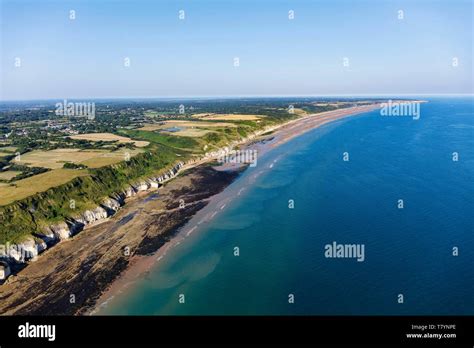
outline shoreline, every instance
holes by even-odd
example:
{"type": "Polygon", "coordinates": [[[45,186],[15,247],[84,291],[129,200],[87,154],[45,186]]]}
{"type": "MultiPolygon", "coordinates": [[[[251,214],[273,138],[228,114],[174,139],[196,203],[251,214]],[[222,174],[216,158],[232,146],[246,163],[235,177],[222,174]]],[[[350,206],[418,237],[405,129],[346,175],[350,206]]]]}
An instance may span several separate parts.
{"type": "MultiPolygon", "coordinates": [[[[162,189],[139,197],[126,204],[117,214],[108,220],[87,229],[67,243],[61,244],[46,253],[18,274],[17,279],[1,289],[6,291],[0,296],[0,313],[5,314],[92,314],[117,293],[123,290],[123,286],[131,284],[155,264],[154,260],[161,260],[177,241],[176,237],[181,235],[186,228],[188,221],[210,203],[221,192],[234,181],[238,174],[235,170],[209,170],[209,162],[215,159],[212,155],[185,168],[184,173],[166,184],[162,189]],[[128,240],[134,247],[133,257],[127,258],[122,257],[123,240],[128,240]],[[181,195],[189,206],[185,210],[185,214],[177,211],[176,201],[181,195]],[[148,198],[157,191],[161,200],[147,202],[148,198]],[[132,225],[128,222],[121,224],[131,215],[132,225]],[[74,295],[75,303],[70,303],[70,295],[74,295]],[[141,217],[140,222],[136,222],[135,214],[141,217]],[[115,235],[120,230],[120,239],[115,235]],[[48,284],[53,281],[54,287],[48,284]],[[133,278],[127,278],[131,273],[133,278]],[[73,264],[66,264],[65,260],[73,264]]],[[[381,105],[377,104],[348,108],[309,115],[295,119],[249,139],[246,143],[235,144],[236,147],[248,149],[255,148],[262,154],[281,144],[322,125],[351,116],[376,110],[381,105]],[[271,141],[261,143],[270,137],[271,141]]],[[[188,235],[195,231],[187,231],[188,235]]]]}
{"type": "MultiPolygon", "coordinates": [[[[136,257],[130,262],[128,266],[109,286],[100,296],[93,307],[84,314],[89,315],[101,315],[100,310],[107,306],[108,302],[118,295],[128,291],[135,283],[145,277],[157,263],[167,256],[168,252],[172,252],[174,248],[181,244],[181,242],[189,237],[199,233],[201,228],[212,221],[217,214],[224,209],[231,200],[228,195],[224,192],[228,187],[227,185],[224,190],[209,198],[207,204],[193,215],[190,220],[177,230],[173,238],[153,253],[149,255],[141,255],[136,257]],[[198,220],[197,224],[193,224],[193,220],[198,220]]],[[[235,169],[237,168],[224,169],[226,171],[246,171],[248,167],[235,169]]],[[[214,169],[219,171],[216,166],[214,169]]],[[[239,195],[243,192],[242,188],[239,195]]]]}
{"type": "MultiPolygon", "coordinates": [[[[92,309],[86,315],[101,315],[100,311],[107,306],[109,302],[117,296],[130,290],[134,283],[142,278],[167,255],[168,251],[172,251],[172,249],[192,234],[200,232],[201,223],[205,224],[211,222],[215,215],[227,205],[231,199],[229,194],[226,195],[224,191],[210,197],[207,205],[195,214],[192,219],[182,226],[173,239],[161,248],[151,255],[142,257],[136,258],[130,263],[128,267],[101,295],[92,309]],[[192,220],[200,220],[197,224],[191,225],[192,220]],[[205,210],[214,210],[213,214],[205,210]]],[[[332,122],[338,121],[347,117],[376,110],[379,106],[377,105],[371,105],[366,107],[351,108],[350,112],[346,109],[332,111],[310,115],[291,121],[282,125],[282,126],[266,135],[261,135],[259,139],[255,139],[241,146],[241,148],[259,151],[259,156],[266,153],[298,136],[332,122]]],[[[214,169],[218,170],[234,170],[237,166],[230,164],[226,169],[224,164],[214,169]]],[[[236,195],[240,196],[245,189],[241,188],[236,195]]]]}
{"type": "Polygon", "coordinates": [[[178,229],[206,205],[209,198],[221,191],[234,180],[238,172],[227,173],[214,171],[209,165],[201,165],[176,178],[163,187],[155,197],[156,191],[129,201],[112,219],[86,229],[65,243],[60,243],[23,269],[12,281],[3,285],[0,295],[0,312],[4,315],[18,314],[23,315],[71,315],[84,314],[94,306],[97,299],[129,265],[133,257],[148,255],[165,245],[170,241],[178,229]],[[178,204],[182,199],[185,203],[185,207],[181,209],[178,204]]]}

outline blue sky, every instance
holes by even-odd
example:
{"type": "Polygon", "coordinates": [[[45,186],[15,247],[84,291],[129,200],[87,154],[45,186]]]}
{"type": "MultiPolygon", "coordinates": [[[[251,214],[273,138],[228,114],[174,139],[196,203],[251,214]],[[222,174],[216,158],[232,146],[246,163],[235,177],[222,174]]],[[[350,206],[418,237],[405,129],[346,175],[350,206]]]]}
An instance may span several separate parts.
{"type": "Polygon", "coordinates": [[[73,98],[211,96],[405,94],[442,94],[473,93],[473,1],[461,0],[440,1],[422,0],[395,1],[373,0],[284,0],[222,0],[156,1],[130,0],[22,1],[1,0],[1,100],[24,99],[73,98]],[[185,21],[178,18],[178,10],[185,10],[185,21]],[[69,20],[69,10],[75,10],[76,20],[69,20]],[[288,10],[294,10],[295,18],[289,21],[288,10]],[[130,67],[123,66],[125,57],[130,57],[130,67]],[[234,67],[234,57],[239,57],[240,67],[234,67]],[[16,58],[21,58],[21,67],[15,67],[16,58]],[[459,66],[453,67],[453,58],[457,58],[459,66]],[[403,11],[404,19],[398,19],[399,10],[403,11]],[[348,58],[349,66],[343,66],[344,58],[348,58]]]}

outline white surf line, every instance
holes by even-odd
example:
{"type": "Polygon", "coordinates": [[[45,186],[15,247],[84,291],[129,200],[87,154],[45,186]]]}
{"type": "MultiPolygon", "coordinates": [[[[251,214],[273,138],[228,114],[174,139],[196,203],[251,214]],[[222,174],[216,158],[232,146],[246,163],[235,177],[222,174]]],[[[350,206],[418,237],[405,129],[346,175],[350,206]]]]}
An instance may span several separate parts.
{"type": "Polygon", "coordinates": [[[278,162],[279,158],[279,157],[275,159],[274,159],[272,163],[270,164],[269,168],[273,168],[274,167],[274,163],[275,164],[278,162]]]}
{"type": "Polygon", "coordinates": [[[89,315],[94,315],[97,311],[98,313],[99,309],[107,307],[108,303],[113,299],[115,298],[115,295],[112,295],[112,296],[108,298],[95,309],[90,312],[89,315]]]}
{"type": "Polygon", "coordinates": [[[215,211],[211,216],[211,220],[217,213],[217,211],[215,211]]]}
{"type": "Polygon", "coordinates": [[[197,226],[195,226],[189,230],[186,234],[186,236],[189,236],[195,229],[196,231],[197,226]]]}
{"type": "Polygon", "coordinates": [[[181,236],[182,237],[177,236],[179,237],[176,237],[176,246],[180,244],[181,244],[181,242],[185,240],[185,237],[181,236]]]}
{"type": "Polygon", "coordinates": [[[210,218],[210,213],[206,213],[208,214],[205,214],[201,220],[197,223],[198,226],[210,220],[211,216],[210,218]]]}
{"type": "Polygon", "coordinates": [[[226,204],[223,204],[220,208],[220,210],[223,210],[225,208],[226,204]]]}
{"type": "Polygon", "coordinates": [[[239,197],[244,190],[245,190],[245,188],[241,188],[238,192],[237,196],[238,195],[239,197]]]}

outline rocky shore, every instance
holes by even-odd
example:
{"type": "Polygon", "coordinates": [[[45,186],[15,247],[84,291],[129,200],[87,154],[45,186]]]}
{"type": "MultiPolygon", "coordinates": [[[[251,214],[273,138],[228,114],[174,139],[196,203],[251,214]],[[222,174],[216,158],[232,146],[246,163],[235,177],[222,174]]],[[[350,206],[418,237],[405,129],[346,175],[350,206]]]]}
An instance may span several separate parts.
{"type": "Polygon", "coordinates": [[[10,276],[16,274],[27,266],[31,261],[35,261],[38,256],[46,250],[63,241],[71,238],[89,226],[97,224],[105,221],[116,214],[119,209],[124,206],[127,200],[139,194],[156,190],[166,182],[176,177],[181,170],[187,168],[211,161],[227,155],[236,147],[249,142],[266,132],[270,132],[282,126],[281,125],[268,127],[263,130],[257,131],[238,141],[231,142],[228,146],[210,151],[200,158],[191,159],[186,163],[180,161],[170,169],[160,175],[151,177],[131,185],[122,191],[105,198],[103,202],[98,206],[92,209],[84,211],[76,216],[70,217],[64,221],[40,229],[32,236],[19,243],[14,244],[0,245],[0,285],[6,282],[10,276]]]}
{"type": "Polygon", "coordinates": [[[149,192],[157,189],[167,181],[175,177],[184,166],[184,162],[178,162],[176,165],[161,175],[148,178],[131,185],[124,190],[104,199],[103,203],[93,209],[85,211],[64,221],[44,228],[31,237],[21,243],[2,246],[2,250],[0,250],[0,255],[2,262],[0,265],[0,281],[5,281],[11,275],[22,269],[26,265],[28,261],[33,260],[40,254],[60,242],[68,239],[80,232],[90,225],[102,222],[114,215],[125,203],[127,199],[136,195],[141,192],[149,192]]]}
{"type": "Polygon", "coordinates": [[[70,314],[84,314],[91,308],[104,290],[127,268],[133,257],[153,253],[170,240],[193,215],[207,204],[210,197],[220,192],[236,178],[242,166],[228,170],[216,170],[207,163],[224,155],[241,145],[257,148],[262,153],[309,130],[338,119],[376,109],[380,105],[369,105],[311,115],[257,132],[238,142],[231,143],[227,147],[206,153],[203,157],[187,163],[180,162],[164,174],[142,180],[117,193],[105,198],[100,205],[61,222],[42,229],[34,236],[21,243],[0,251],[0,282],[8,278],[0,288],[0,314],[49,314],[53,315],[70,314]],[[264,138],[272,140],[255,146],[255,140],[262,140],[262,135],[271,134],[264,138]],[[185,174],[178,176],[179,171],[186,170],[185,174]],[[73,236],[73,241],[65,243],[73,236]]]}
{"type": "MultiPolygon", "coordinates": [[[[74,240],[60,243],[50,250],[46,249],[36,261],[31,263],[15,276],[11,276],[1,289],[0,296],[0,314],[57,315],[67,315],[82,314],[92,307],[99,296],[128,265],[134,257],[155,252],[175,235],[178,230],[199,210],[207,204],[209,198],[223,190],[239,175],[239,171],[217,171],[206,163],[188,170],[155,193],[147,191],[144,185],[141,191],[129,190],[129,201],[115,213],[115,217],[98,224],[93,224],[76,235],[77,231],[71,230],[71,226],[66,223],[51,233],[54,238],[74,236],[74,240]]],[[[101,209],[94,216],[98,218],[105,216],[101,209]]],[[[84,217],[80,222],[92,221],[92,212],[87,221],[84,217]]]]}

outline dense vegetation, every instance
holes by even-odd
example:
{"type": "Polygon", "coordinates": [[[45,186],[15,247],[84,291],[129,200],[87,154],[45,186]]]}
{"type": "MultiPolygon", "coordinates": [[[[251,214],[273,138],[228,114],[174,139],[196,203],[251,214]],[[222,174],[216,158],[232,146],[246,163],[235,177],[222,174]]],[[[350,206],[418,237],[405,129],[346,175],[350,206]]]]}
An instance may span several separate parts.
{"type": "Polygon", "coordinates": [[[39,167],[30,167],[17,164],[16,164],[9,166],[9,170],[18,171],[22,172],[14,177],[15,180],[19,180],[32,176],[48,171],[50,169],[39,167]]]}
{"type": "Polygon", "coordinates": [[[86,169],[87,167],[86,165],[82,164],[78,164],[70,162],[65,162],[63,166],[64,169],[86,169]]]}

